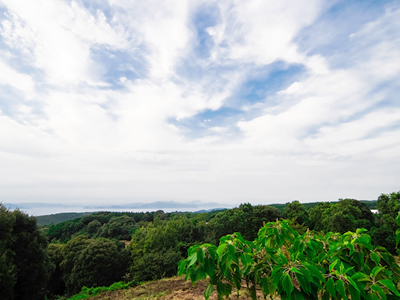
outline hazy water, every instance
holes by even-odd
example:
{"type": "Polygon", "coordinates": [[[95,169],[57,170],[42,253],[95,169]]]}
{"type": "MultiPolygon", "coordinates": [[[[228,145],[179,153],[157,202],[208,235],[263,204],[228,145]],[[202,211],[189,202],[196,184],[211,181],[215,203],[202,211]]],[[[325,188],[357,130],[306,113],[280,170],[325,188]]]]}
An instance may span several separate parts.
{"type": "Polygon", "coordinates": [[[107,211],[118,212],[142,212],[162,210],[165,212],[171,212],[178,211],[182,212],[189,211],[198,211],[204,209],[211,209],[207,207],[203,208],[187,208],[183,207],[178,209],[176,208],[173,209],[169,208],[138,209],[118,208],[107,207],[97,208],[90,208],[82,206],[66,206],[64,207],[60,206],[58,207],[24,207],[20,208],[20,210],[30,215],[37,216],[54,214],[61,213],[87,212],[107,211]]]}

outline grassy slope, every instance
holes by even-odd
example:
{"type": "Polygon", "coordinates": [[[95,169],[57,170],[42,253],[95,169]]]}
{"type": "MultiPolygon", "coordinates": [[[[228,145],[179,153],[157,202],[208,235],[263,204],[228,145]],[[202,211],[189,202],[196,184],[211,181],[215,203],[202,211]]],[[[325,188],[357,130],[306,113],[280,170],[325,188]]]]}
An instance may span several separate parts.
{"type": "Polygon", "coordinates": [[[86,212],[82,213],[61,213],[49,215],[37,216],[37,221],[38,225],[47,225],[54,224],[54,225],[62,222],[82,217],[89,214],[92,214],[92,212],[86,212]]]}
{"type": "MultiPolygon", "coordinates": [[[[136,287],[124,290],[120,290],[111,292],[107,292],[88,298],[92,300],[156,300],[154,299],[165,300],[204,300],[204,295],[203,295],[208,283],[204,281],[197,282],[194,287],[190,281],[185,281],[183,277],[173,277],[146,283],[136,287]]],[[[248,294],[244,289],[240,291],[239,299],[237,298],[235,289],[232,294],[228,299],[237,299],[241,300],[250,299],[248,294]]],[[[217,293],[216,291],[211,295],[210,300],[217,300],[217,293]]],[[[258,299],[264,299],[260,291],[258,294],[258,299]]]]}

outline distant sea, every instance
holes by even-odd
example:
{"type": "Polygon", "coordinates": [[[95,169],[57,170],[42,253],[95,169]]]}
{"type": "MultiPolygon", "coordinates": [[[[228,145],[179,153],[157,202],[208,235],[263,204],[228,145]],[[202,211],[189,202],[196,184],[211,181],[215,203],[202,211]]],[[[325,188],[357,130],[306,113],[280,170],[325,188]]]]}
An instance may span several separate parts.
{"type": "Polygon", "coordinates": [[[228,208],[226,204],[193,202],[186,203],[174,202],[169,202],[135,203],[132,204],[116,205],[81,206],[58,204],[36,203],[21,203],[15,204],[7,203],[3,203],[4,206],[12,210],[16,208],[30,215],[37,216],[48,215],[60,213],[87,212],[107,211],[120,212],[142,212],[162,210],[166,212],[182,211],[181,212],[189,211],[193,212],[203,210],[208,210],[228,208]]]}

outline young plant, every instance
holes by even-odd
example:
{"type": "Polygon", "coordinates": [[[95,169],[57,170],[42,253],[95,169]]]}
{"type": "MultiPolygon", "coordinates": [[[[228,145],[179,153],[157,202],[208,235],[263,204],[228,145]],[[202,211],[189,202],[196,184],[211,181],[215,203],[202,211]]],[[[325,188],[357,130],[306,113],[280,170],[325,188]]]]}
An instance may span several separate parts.
{"type": "Polygon", "coordinates": [[[209,284],[204,294],[207,300],[216,288],[219,300],[229,296],[235,286],[238,293],[243,288],[247,289],[252,299],[256,300],[256,290],[260,290],[265,297],[279,295],[283,300],[290,299],[306,299],[315,300],[319,299],[386,300],[400,299],[400,295],[398,291],[400,279],[400,267],[396,262],[394,258],[385,248],[372,246],[371,239],[364,229],[358,229],[354,232],[348,232],[342,235],[337,233],[329,233],[324,236],[315,235],[308,231],[301,235],[290,227],[290,222],[285,220],[268,223],[259,230],[258,237],[253,241],[246,241],[239,232],[222,237],[218,247],[212,244],[207,244],[192,246],[188,251],[188,258],[181,260],[178,269],[180,275],[186,274],[185,280],[189,279],[194,283],[199,280],[209,278],[209,284]]]}

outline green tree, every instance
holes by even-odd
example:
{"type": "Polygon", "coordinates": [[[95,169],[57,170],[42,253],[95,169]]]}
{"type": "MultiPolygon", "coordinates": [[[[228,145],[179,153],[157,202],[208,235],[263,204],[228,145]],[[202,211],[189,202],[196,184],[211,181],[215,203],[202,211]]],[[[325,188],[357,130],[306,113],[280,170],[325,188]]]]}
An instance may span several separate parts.
{"type": "Polygon", "coordinates": [[[213,218],[209,222],[207,230],[207,241],[214,243],[217,243],[221,237],[234,231],[239,232],[247,239],[254,239],[257,235],[258,228],[263,225],[263,223],[269,222],[277,219],[281,217],[281,214],[279,210],[271,206],[267,206],[263,205],[253,206],[249,203],[239,205],[239,207],[223,211],[219,213],[213,218]]]}
{"type": "Polygon", "coordinates": [[[369,208],[363,203],[354,199],[341,199],[336,203],[327,203],[329,204],[320,203],[310,210],[310,227],[315,230],[319,231],[321,230],[325,232],[338,232],[343,233],[349,231],[353,231],[357,228],[365,228],[369,230],[373,224],[374,217],[369,208]]]}
{"type": "Polygon", "coordinates": [[[131,264],[130,271],[133,279],[138,281],[158,279],[175,275],[178,262],[182,257],[179,247],[176,231],[162,224],[155,225],[151,223],[146,227],[142,227],[134,233],[133,237],[128,249],[130,250],[132,259],[131,264]]]}
{"type": "Polygon", "coordinates": [[[305,207],[298,201],[294,201],[290,203],[286,203],[286,205],[283,214],[283,218],[287,219],[294,220],[294,223],[308,225],[309,221],[309,215],[305,207]]]}
{"type": "Polygon", "coordinates": [[[90,239],[85,236],[79,236],[72,239],[64,245],[61,252],[63,257],[60,267],[63,272],[63,278],[66,286],[67,294],[71,295],[80,291],[83,286],[91,287],[104,286],[120,280],[122,276],[126,273],[129,259],[129,254],[121,242],[119,247],[115,242],[104,238],[94,239],[90,239]]]}
{"type": "Polygon", "coordinates": [[[397,227],[396,217],[400,211],[400,191],[398,192],[394,192],[390,194],[381,194],[378,198],[377,202],[378,216],[378,221],[375,226],[371,231],[371,236],[374,244],[381,245],[385,247],[392,253],[396,253],[396,245],[395,234],[397,227]]]}
{"type": "Polygon", "coordinates": [[[95,235],[99,229],[102,225],[96,218],[95,220],[94,220],[89,223],[88,223],[86,228],[88,233],[92,235],[95,235]]]}
{"type": "Polygon", "coordinates": [[[13,231],[13,225],[15,221],[13,214],[2,205],[0,203],[0,289],[2,296],[4,300],[14,299],[14,287],[17,281],[17,270],[14,264],[14,256],[12,252],[11,247],[14,239],[12,229],[13,231]]]}
{"type": "MultiPolygon", "coordinates": [[[[111,218],[108,223],[104,224],[98,229],[97,233],[97,237],[114,238],[119,240],[123,239],[124,240],[131,240],[131,235],[130,233],[133,227],[134,228],[136,223],[133,217],[128,216],[125,215],[121,216],[116,216],[111,218]]],[[[90,222],[88,226],[91,224],[90,222]]]]}
{"type": "Polygon", "coordinates": [[[258,205],[253,207],[253,213],[251,225],[252,225],[252,230],[251,228],[252,233],[249,239],[253,239],[257,237],[258,230],[267,223],[269,222],[276,221],[276,220],[281,218],[282,217],[282,213],[276,208],[272,206],[266,205],[258,205]]]}
{"type": "Polygon", "coordinates": [[[245,212],[237,207],[232,209],[226,210],[217,214],[214,218],[209,221],[208,226],[207,233],[209,241],[213,243],[217,243],[220,238],[221,237],[231,232],[242,232],[245,227],[245,223],[249,221],[245,217],[245,212]]]}
{"type": "Polygon", "coordinates": [[[323,231],[324,229],[324,219],[323,221],[325,209],[326,210],[327,210],[331,208],[332,204],[329,202],[320,202],[310,210],[309,215],[309,225],[310,229],[317,231],[323,231]]]}
{"type": "Polygon", "coordinates": [[[64,295],[66,290],[65,283],[63,279],[63,273],[61,269],[60,265],[63,260],[62,252],[65,244],[55,244],[53,243],[48,245],[48,253],[50,260],[55,266],[54,270],[50,277],[48,284],[48,292],[49,296],[58,295],[64,295]]]}
{"type": "Polygon", "coordinates": [[[5,289],[2,292],[2,299],[16,299],[20,300],[31,299],[35,300],[43,299],[45,295],[47,282],[51,271],[54,266],[50,263],[47,251],[47,239],[37,227],[36,218],[31,217],[17,209],[13,211],[6,210],[0,203],[0,264],[2,267],[0,270],[0,286],[5,289]]]}
{"type": "Polygon", "coordinates": [[[80,289],[84,286],[91,287],[108,286],[117,281],[120,281],[122,277],[126,274],[129,261],[129,255],[126,250],[118,247],[116,243],[110,240],[101,238],[90,241],[84,249],[80,252],[73,269],[72,278],[74,278],[74,285],[80,289]]]}

